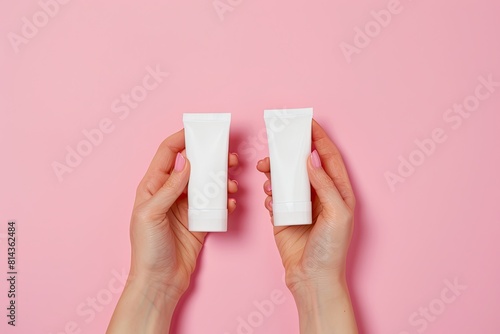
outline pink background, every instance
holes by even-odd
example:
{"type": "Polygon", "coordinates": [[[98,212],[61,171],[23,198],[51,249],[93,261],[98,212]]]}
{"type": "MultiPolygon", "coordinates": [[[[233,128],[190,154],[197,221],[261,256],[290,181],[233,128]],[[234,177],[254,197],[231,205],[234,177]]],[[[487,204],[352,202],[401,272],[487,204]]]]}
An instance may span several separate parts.
{"type": "Polygon", "coordinates": [[[447,110],[475,92],[479,75],[500,82],[500,1],[401,1],[398,14],[363,48],[348,61],[340,49],[341,42],[354,44],[355,27],[377,29],[370,12],[390,7],[390,1],[220,1],[233,9],[219,16],[211,1],[69,1],[15,53],[8,33],[22,34],[23,17],[44,23],[38,2],[23,0],[0,4],[0,150],[1,154],[0,197],[0,333],[73,333],[63,329],[74,321],[82,333],[104,333],[121,288],[113,274],[127,272],[129,264],[128,224],[136,187],[161,140],[182,127],[182,112],[232,112],[231,150],[240,154],[238,210],[230,219],[229,233],[209,235],[191,289],[178,308],[173,333],[237,334],[238,317],[262,319],[252,333],[299,333],[295,305],[282,280],[283,272],[272,234],[261,185],[265,178],[254,169],[257,160],[268,153],[262,133],[264,108],[314,107],[315,117],[330,133],[343,152],[357,196],[356,230],[349,259],[349,280],[361,333],[499,333],[499,281],[500,195],[499,159],[500,86],[456,130],[442,118],[447,110]],[[6,326],[6,229],[8,219],[18,220],[18,327],[6,326]],[[397,173],[400,154],[407,159],[417,147],[413,140],[429,138],[434,128],[442,128],[447,138],[392,192],[383,174],[389,171],[397,173]],[[107,117],[115,127],[60,183],[51,165],[56,161],[63,163],[69,146],[74,149],[85,138],[81,131],[94,129],[107,117]],[[157,67],[171,74],[124,118],[112,111],[112,103],[141,83],[149,67],[157,67]],[[267,317],[259,318],[254,301],[268,300],[275,289],[283,292],[285,300],[267,317]],[[445,279],[466,286],[448,305],[440,301],[445,279]],[[419,308],[432,306],[437,314],[425,325],[412,325],[408,320],[419,308]],[[97,298],[98,310],[91,318],[87,298],[97,298]]]}

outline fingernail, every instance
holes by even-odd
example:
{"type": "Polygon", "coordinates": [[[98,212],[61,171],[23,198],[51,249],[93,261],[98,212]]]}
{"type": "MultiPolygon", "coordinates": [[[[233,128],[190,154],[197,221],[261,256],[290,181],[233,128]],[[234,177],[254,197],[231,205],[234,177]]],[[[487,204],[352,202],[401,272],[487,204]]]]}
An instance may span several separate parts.
{"type": "Polygon", "coordinates": [[[268,185],[267,183],[266,190],[266,191],[270,192],[272,189],[270,182],[268,185]]]}
{"type": "Polygon", "coordinates": [[[238,187],[238,181],[236,180],[231,180],[237,185],[238,187]]]}
{"type": "Polygon", "coordinates": [[[177,153],[176,159],[175,161],[174,170],[178,172],[182,171],[185,165],[185,158],[181,155],[183,154],[177,153]]]}
{"type": "Polygon", "coordinates": [[[234,152],[230,153],[234,155],[237,157],[239,157],[238,153],[234,152]]]}
{"type": "Polygon", "coordinates": [[[318,153],[317,150],[314,150],[311,155],[311,159],[313,167],[318,168],[322,167],[321,166],[321,161],[318,153]]]}
{"type": "Polygon", "coordinates": [[[273,206],[273,201],[272,199],[269,203],[270,208],[274,207],[273,206]]]}
{"type": "Polygon", "coordinates": [[[228,199],[231,201],[236,205],[236,200],[237,199],[233,198],[228,199]]]}

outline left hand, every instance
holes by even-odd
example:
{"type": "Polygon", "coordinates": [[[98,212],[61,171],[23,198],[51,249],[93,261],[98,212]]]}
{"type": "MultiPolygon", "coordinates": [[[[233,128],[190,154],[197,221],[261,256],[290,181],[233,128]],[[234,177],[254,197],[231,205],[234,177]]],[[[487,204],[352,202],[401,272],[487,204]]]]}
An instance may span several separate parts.
{"type": "MultiPolygon", "coordinates": [[[[282,259],[286,274],[286,282],[292,293],[303,290],[304,286],[314,285],[322,281],[334,283],[338,286],[345,286],[346,259],[354,224],[355,198],[343,159],[337,147],[318,123],[313,119],[312,126],[312,142],[315,149],[307,161],[307,169],[312,188],[312,225],[278,226],[274,227],[275,240],[282,259]]],[[[268,157],[258,162],[257,169],[266,175],[267,179],[264,184],[264,192],[268,195],[265,201],[265,206],[269,210],[272,222],[273,217],[270,161],[268,157]]]]}

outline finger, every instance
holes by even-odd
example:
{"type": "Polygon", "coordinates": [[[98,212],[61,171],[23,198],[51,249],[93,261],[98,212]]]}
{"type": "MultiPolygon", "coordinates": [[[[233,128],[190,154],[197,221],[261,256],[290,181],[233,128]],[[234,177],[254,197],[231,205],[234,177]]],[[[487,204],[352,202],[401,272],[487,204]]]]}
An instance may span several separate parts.
{"type": "Polygon", "coordinates": [[[310,182],[317,195],[325,214],[329,216],[333,216],[336,209],[345,206],[344,201],[333,181],[322,166],[322,162],[319,155],[315,149],[307,160],[307,168],[310,182]]]}
{"type": "Polygon", "coordinates": [[[237,202],[236,203],[236,199],[232,198],[229,198],[228,201],[228,206],[227,204],[228,209],[228,213],[230,214],[235,211],[237,202]]]}
{"type": "Polygon", "coordinates": [[[343,199],[349,207],[353,210],[355,206],[355,199],[352,188],[345,165],[340,152],[337,147],[328,136],[322,127],[313,119],[312,126],[312,142],[320,157],[324,167],[324,169],[328,175],[333,181],[343,199]]]}
{"type": "Polygon", "coordinates": [[[270,172],[270,162],[269,157],[265,157],[267,158],[262,159],[257,162],[257,170],[259,170],[261,172],[266,173],[270,172]]]}
{"type": "Polygon", "coordinates": [[[227,184],[228,190],[228,192],[231,194],[236,193],[238,190],[238,182],[235,180],[228,180],[228,186],[227,184]]]}
{"type": "Polygon", "coordinates": [[[239,156],[235,153],[231,153],[230,155],[229,153],[228,164],[229,168],[232,168],[237,166],[239,162],[238,157],[239,156]]]}
{"type": "Polygon", "coordinates": [[[271,182],[270,180],[266,180],[264,183],[263,188],[265,193],[270,196],[272,195],[272,191],[271,182]]]}
{"type": "Polygon", "coordinates": [[[257,170],[258,170],[266,175],[269,180],[270,178],[270,161],[269,157],[267,157],[263,159],[258,161],[257,166],[257,170]]]}
{"type": "Polygon", "coordinates": [[[174,168],[164,184],[162,186],[147,203],[147,211],[152,219],[164,216],[172,205],[182,193],[188,182],[190,171],[190,165],[188,160],[182,154],[178,153],[175,162],[174,168]]]}
{"type": "Polygon", "coordinates": [[[163,141],[159,147],[145,175],[137,188],[136,203],[141,203],[150,198],[158,191],[166,181],[173,167],[177,153],[181,152],[185,149],[184,130],[180,130],[163,141]]]}
{"type": "Polygon", "coordinates": [[[272,208],[272,196],[268,196],[268,198],[267,196],[264,203],[266,208],[272,216],[273,209],[272,208]]]}

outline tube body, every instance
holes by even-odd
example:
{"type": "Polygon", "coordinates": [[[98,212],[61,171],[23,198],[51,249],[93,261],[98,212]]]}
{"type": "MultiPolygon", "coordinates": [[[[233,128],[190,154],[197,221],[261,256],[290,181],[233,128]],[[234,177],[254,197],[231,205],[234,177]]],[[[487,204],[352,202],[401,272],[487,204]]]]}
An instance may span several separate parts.
{"type": "Polygon", "coordinates": [[[271,170],[271,178],[273,198],[273,217],[275,226],[302,225],[312,224],[312,218],[310,185],[307,170],[307,159],[311,152],[311,133],[313,108],[298,109],[266,110],[264,112],[268,141],[271,170]]]}
{"type": "Polygon", "coordinates": [[[227,181],[229,136],[231,113],[184,113],[183,118],[185,133],[186,155],[191,165],[190,177],[188,185],[188,227],[190,231],[211,232],[227,232],[227,181]]]}

